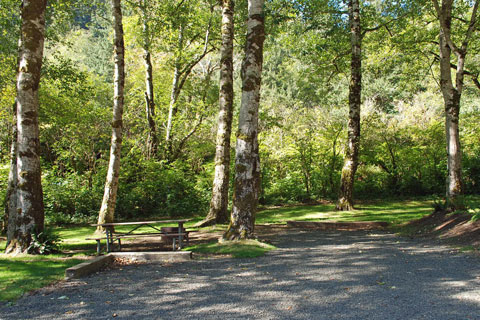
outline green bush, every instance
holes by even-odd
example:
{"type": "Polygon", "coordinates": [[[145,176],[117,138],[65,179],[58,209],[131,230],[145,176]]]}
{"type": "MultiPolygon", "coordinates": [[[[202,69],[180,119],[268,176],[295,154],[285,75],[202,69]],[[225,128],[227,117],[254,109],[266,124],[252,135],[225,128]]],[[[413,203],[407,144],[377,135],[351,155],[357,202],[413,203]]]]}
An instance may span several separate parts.
{"type": "Polygon", "coordinates": [[[55,253],[59,251],[59,245],[61,241],[60,236],[54,233],[53,230],[54,229],[46,228],[41,232],[34,232],[32,235],[32,239],[31,243],[27,249],[28,254],[39,254],[43,255],[55,253]]]}

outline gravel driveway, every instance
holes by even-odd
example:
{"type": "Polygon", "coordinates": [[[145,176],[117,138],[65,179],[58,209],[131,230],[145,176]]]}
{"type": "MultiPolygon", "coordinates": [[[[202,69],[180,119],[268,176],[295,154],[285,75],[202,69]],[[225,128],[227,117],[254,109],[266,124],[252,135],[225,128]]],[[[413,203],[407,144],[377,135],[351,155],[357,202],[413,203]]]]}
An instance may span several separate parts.
{"type": "Polygon", "coordinates": [[[0,306],[0,319],[162,319],[403,319],[480,319],[480,258],[458,253],[429,241],[411,240],[380,232],[312,232],[291,230],[271,240],[279,249],[261,258],[251,259],[208,259],[168,265],[149,264],[126,266],[101,272],[77,281],[66,282],[58,288],[22,298],[13,306],[0,306]]]}

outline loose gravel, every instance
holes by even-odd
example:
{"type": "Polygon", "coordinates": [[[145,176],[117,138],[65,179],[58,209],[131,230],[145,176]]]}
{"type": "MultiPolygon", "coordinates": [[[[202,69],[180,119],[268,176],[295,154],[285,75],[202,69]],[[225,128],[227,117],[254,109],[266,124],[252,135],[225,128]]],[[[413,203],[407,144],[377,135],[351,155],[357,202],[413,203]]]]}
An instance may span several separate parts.
{"type": "Polygon", "coordinates": [[[321,232],[292,230],[270,239],[279,249],[260,258],[250,259],[216,259],[196,260],[168,265],[152,264],[131,265],[100,272],[79,280],[66,282],[52,290],[46,290],[20,299],[13,305],[0,305],[0,319],[162,319],[393,319],[480,319],[480,259],[428,241],[412,240],[381,232],[321,232]]]}

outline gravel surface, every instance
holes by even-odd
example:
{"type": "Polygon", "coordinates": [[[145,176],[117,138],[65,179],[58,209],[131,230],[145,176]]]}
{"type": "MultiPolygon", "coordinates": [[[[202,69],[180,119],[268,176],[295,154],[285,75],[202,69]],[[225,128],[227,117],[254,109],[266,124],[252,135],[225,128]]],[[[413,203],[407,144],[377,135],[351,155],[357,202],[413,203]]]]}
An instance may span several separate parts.
{"type": "Polygon", "coordinates": [[[168,265],[150,264],[125,266],[104,271],[79,280],[66,282],[51,290],[45,290],[33,295],[23,297],[12,306],[0,305],[0,319],[109,319],[113,318],[134,319],[391,319],[480,319],[480,259],[428,241],[412,240],[381,232],[312,232],[293,230],[271,239],[279,249],[260,258],[250,259],[208,259],[168,265]]]}

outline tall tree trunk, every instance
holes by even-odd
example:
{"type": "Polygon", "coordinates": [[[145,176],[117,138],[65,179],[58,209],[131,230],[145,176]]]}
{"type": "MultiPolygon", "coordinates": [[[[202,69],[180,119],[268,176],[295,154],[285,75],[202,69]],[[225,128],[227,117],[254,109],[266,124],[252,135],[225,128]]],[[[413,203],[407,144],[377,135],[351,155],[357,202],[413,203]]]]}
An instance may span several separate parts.
{"type": "Polygon", "coordinates": [[[10,218],[12,223],[9,223],[9,237],[6,250],[7,253],[15,253],[26,252],[31,242],[33,232],[41,232],[44,228],[44,213],[43,194],[41,182],[40,153],[38,114],[39,107],[38,92],[42,65],[44,42],[46,0],[24,0],[22,4],[21,13],[22,18],[21,37],[19,45],[19,66],[17,80],[17,149],[16,153],[17,199],[15,216],[10,218]]]}
{"type": "Polygon", "coordinates": [[[13,118],[14,122],[12,128],[12,142],[10,156],[10,167],[8,179],[7,190],[5,199],[4,204],[5,211],[4,220],[4,228],[7,229],[7,244],[14,238],[15,225],[17,202],[17,185],[18,181],[17,174],[17,126],[16,122],[17,118],[17,102],[15,101],[13,108],[13,118]]]}
{"type": "Polygon", "coordinates": [[[183,48],[183,26],[180,26],[179,32],[178,41],[179,52],[175,62],[175,66],[174,75],[172,82],[172,87],[170,97],[169,111],[168,115],[166,131],[165,138],[167,150],[167,157],[170,156],[173,150],[172,134],[173,124],[173,118],[177,112],[177,108],[176,104],[179,94],[180,89],[179,87],[181,72],[180,67],[181,55],[183,48]]]}
{"type": "Polygon", "coordinates": [[[215,174],[209,212],[205,220],[199,223],[198,226],[204,226],[219,223],[224,223],[228,222],[228,199],[230,168],[230,145],[232,125],[234,92],[233,89],[233,49],[234,27],[234,0],[223,0],[222,6],[222,36],[220,76],[219,105],[219,109],[218,126],[216,142],[215,169],[215,174]]]}
{"type": "Polygon", "coordinates": [[[445,109],[445,125],[447,157],[447,168],[446,193],[447,205],[452,210],[458,209],[464,207],[460,197],[463,191],[461,171],[462,167],[461,162],[461,149],[459,131],[459,125],[460,103],[464,82],[464,67],[469,41],[476,27],[476,16],[479,4],[478,0],[475,1],[470,21],[461,46],[457,46],[453,41],[451,37],[453,0],[443,0],[441,8],[437,0],[433,0],[434,6],[436,10],[440,26],[440,39],[439,43],[440,51],[440,85],[444,101],[445,109]],[[451,58],[452,50],[457,57],[456,75],[455,84],[454,84],[451,73],[451,58]]]}
{"type": "MultiPolygon", "coordinates": [[[[105,223],[114,222],[114,213],[116,202],[120,165],[123,121],[124,87],[125,78],[124,63],[124,43],[121,4],[121,0],[112,0],[112,6],[114,29],[114,50],[115,54],[114,58],[115,62],[114,83],[114,96],[111,145],[109,162],[104,195],[101,208],[99,213],[98,224],[105,223]]],[[[104,230],[100,227],[96,230],[100,232],[104,230]]]]}
{"type": "Polygon", "coordinates": [[[260,163],[258,145],[258,112],[260,97],[261,76],[263,59],[263,44],[265,39],[263,6],[265,0],[248,0],[247,39],[241,73],[242,77],[242,94],[237,137],[235,167],[236,171],[231,219],[230,225],[223,237],[229,240],[250,238],[254,237],[254,226],[260,188],[260,163]]]}
{"type": "Polygon", "coordinates": [[[158,139],[156,130],[155,115],[155,108],[153,84],[153,69],[151,61],[150,44],[150,38],[147,11],[147,0],[144,0],[141,7],[143,23],[143,48],[144,54],[143,54],[145,69],[145,83],[146,87],[145,91],[146,113],[147,120],[149,128],[147,142],[147,152],[148,158],[154,157],[156,155],[158,147],[158,139]]]}
{"type": "Polygon", "coordinates": [[[361,40],[360,9],[358,0],[350,0],[348,4],[349,17],[351,32],[351,79],[349,89],[349,110],[348,133],[348,143],[346,150],[345,158],[341,176],[341,184],[338,202],[336,206],[337,210],[349,210],[353,209],[353,197],[354,179],[358,164],[358,156],[360,140],[360,119],[361,97],[361,40]]]}

